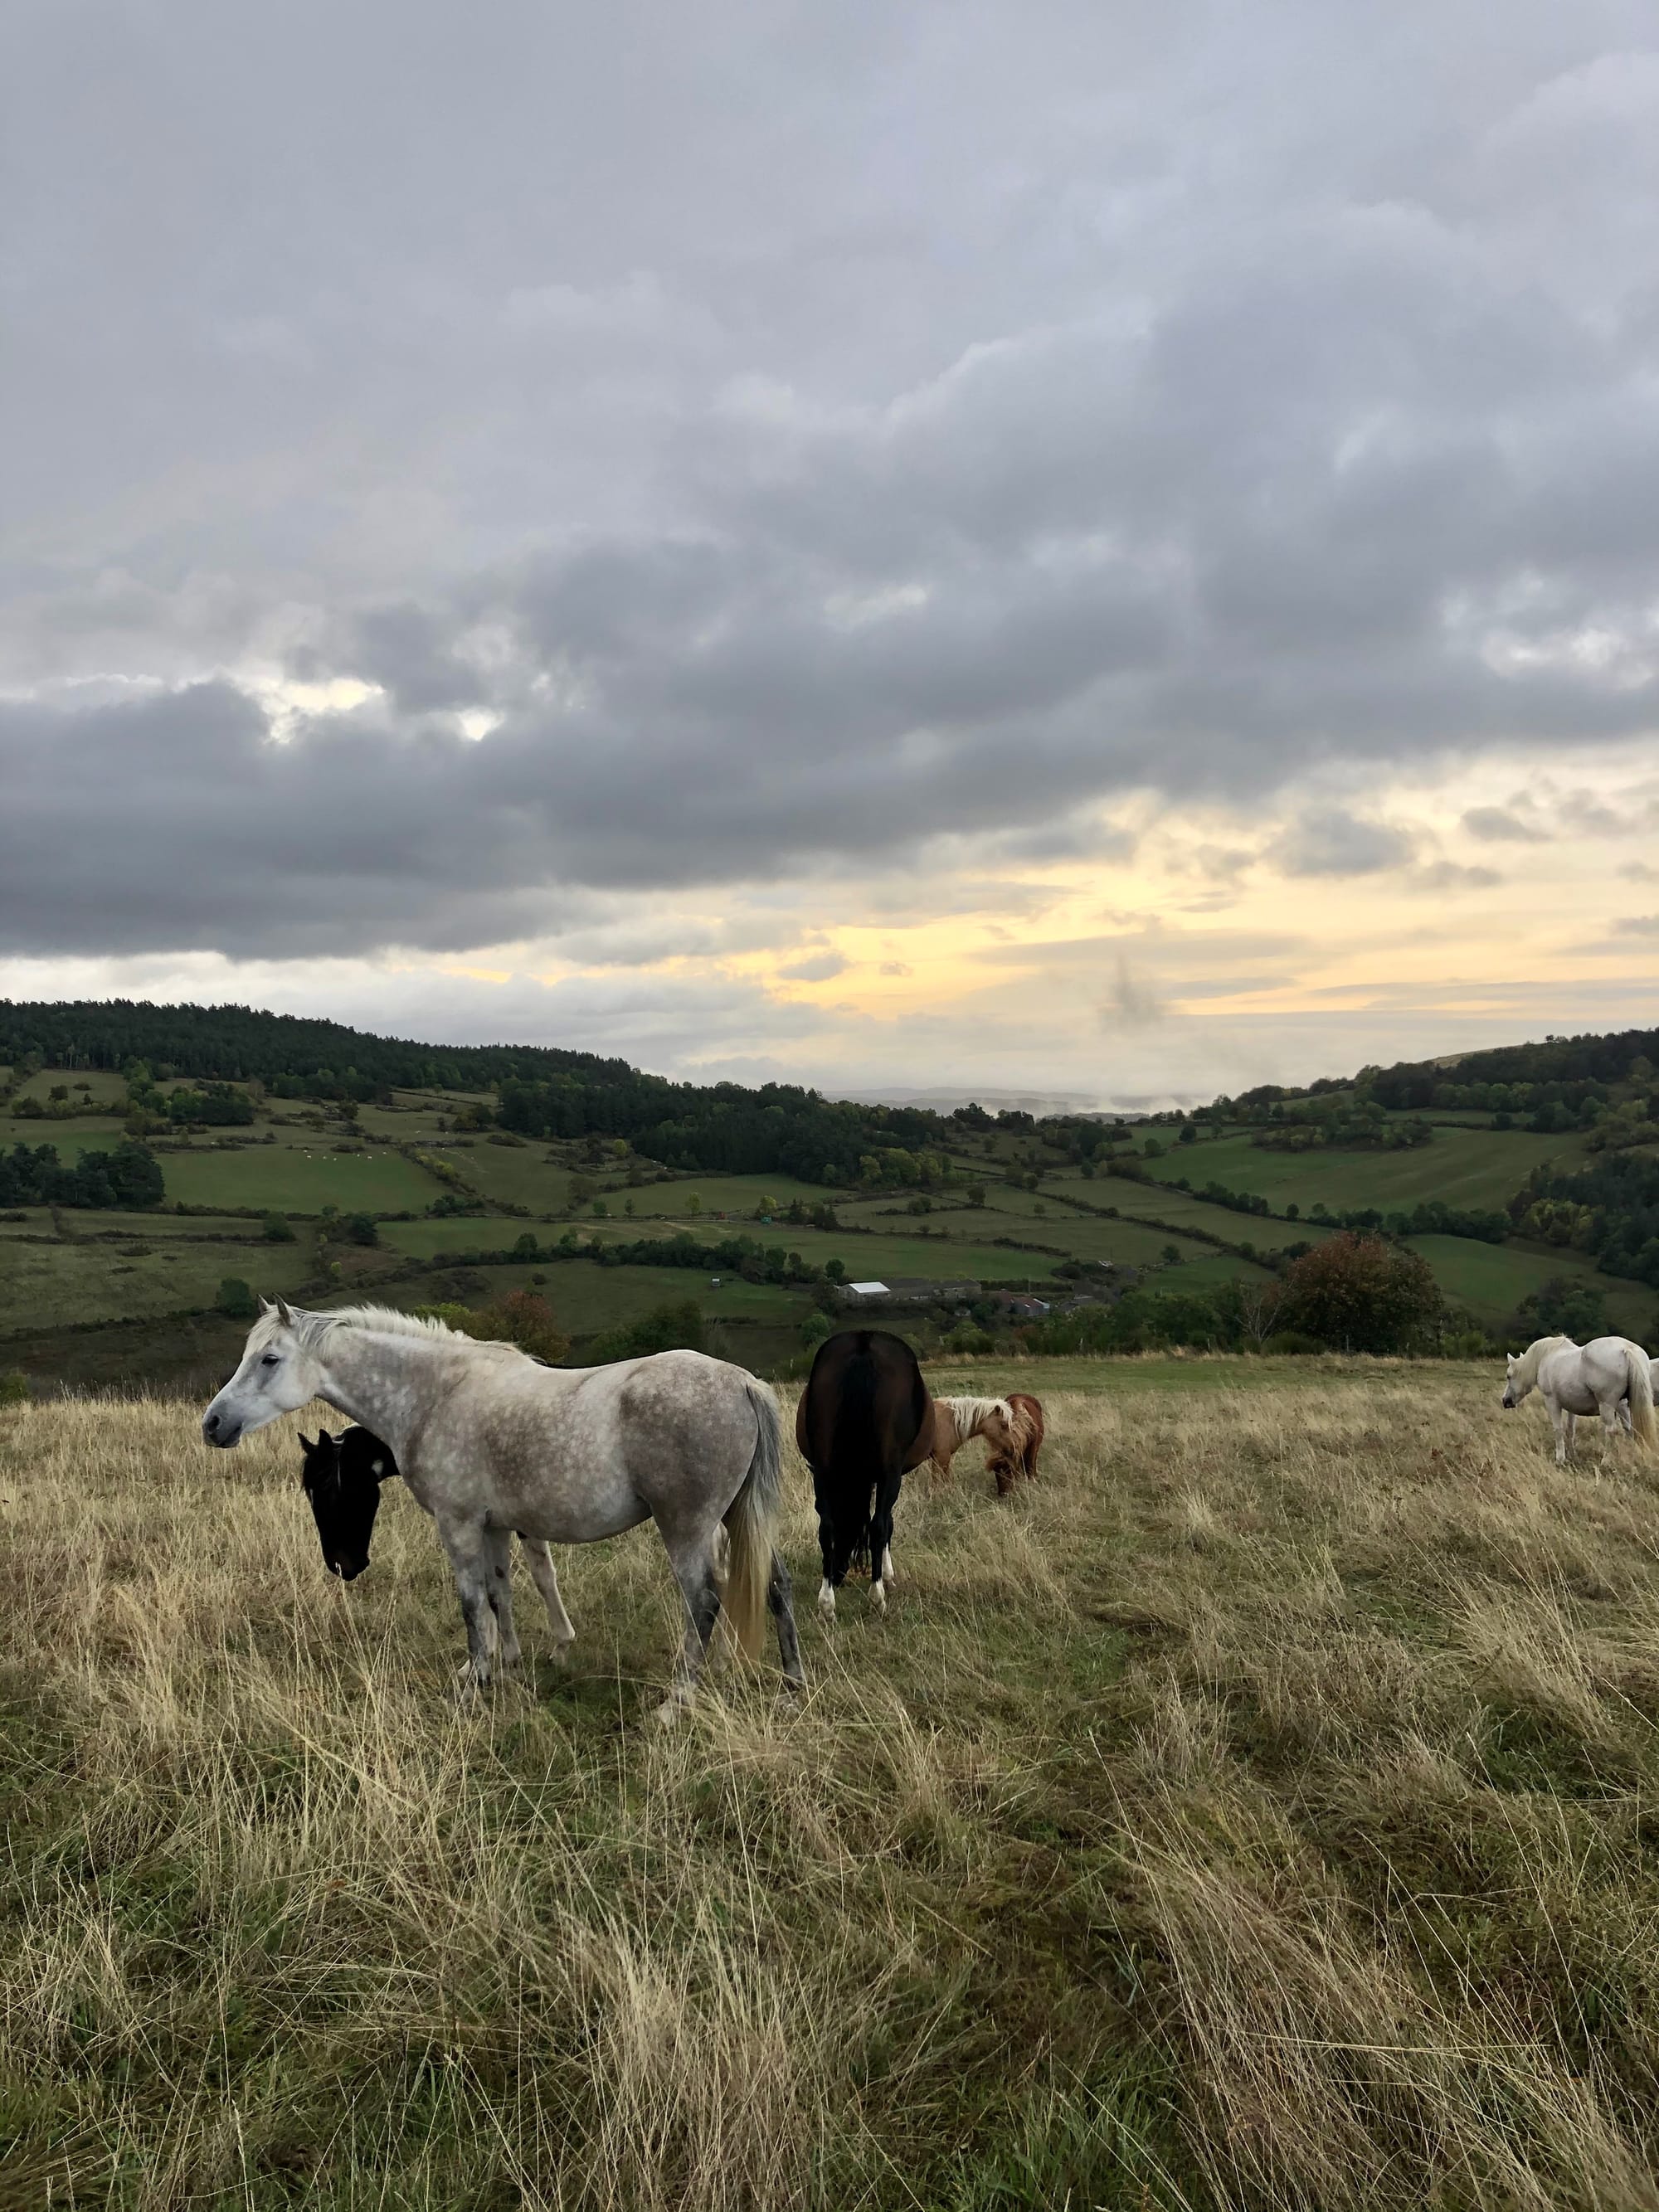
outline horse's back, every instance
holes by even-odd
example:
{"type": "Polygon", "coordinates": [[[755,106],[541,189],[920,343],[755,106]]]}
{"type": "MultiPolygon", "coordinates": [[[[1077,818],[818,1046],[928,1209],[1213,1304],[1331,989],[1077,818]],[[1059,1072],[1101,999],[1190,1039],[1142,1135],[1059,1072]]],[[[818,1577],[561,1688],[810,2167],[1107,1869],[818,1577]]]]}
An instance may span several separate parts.
{"type": "Polygon", "coordinates": [[[840,1332],[820,1345],[798,1410],[797,1438],[810,1465],[821,1473],[850,1455],[896,1461],[896,1468],[916,1463],[911,1455],[919,1443],[924,1457],[932,1445],[931,1403],[915,1354],[906,1341],[890,1332],[872,1328],[840,1332]]]}

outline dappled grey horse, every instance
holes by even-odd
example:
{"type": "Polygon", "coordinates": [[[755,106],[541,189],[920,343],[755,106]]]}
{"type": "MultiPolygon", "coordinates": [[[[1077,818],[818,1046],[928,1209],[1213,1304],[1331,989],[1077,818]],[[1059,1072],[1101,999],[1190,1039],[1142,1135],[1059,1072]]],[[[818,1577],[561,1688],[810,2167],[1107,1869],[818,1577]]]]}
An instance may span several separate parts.
{"type": "MultiPolygon", "coordinates": [[[[781,1486],[781,1415],[772,1390],[738,1367],[690,1352],[670,1352],[591,1370],[552,1370],[508,1345],[477,1341],[433,1322],[372,1306],[321,1312],[291,1310],[280,1300],[253,1323],[239,1370],[204,1414],[204,1437],[221,1448],[319,1396],[385,1440],[411,1494],[434,1516],[453,1571],[468,1634],[465,1686],[479,1689],[514,1657],[507,1547],[518,1530],[536,1569],[538,1545],[593,1541],[653,1519],[679,1584],[688,1615],[684,1644],[665,1717],[691,1698],[722,1605],[743,1649],[757,1656],[767,1608],[775,1615],[785,1677],[798,1686],[802,1678],[787,1574],[772,1541],[781,1486]]],[[[543,1589],[556,1632],[562,1616],[555,1583],[543,1589]]]]}

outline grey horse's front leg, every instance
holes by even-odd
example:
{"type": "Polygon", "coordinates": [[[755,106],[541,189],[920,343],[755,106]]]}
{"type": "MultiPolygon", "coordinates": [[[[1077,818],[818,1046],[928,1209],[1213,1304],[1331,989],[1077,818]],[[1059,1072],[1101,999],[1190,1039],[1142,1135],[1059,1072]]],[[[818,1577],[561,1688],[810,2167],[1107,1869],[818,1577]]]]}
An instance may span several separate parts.
{"type": "Polygon", "coordinates": [[[504,1668],[516,1667],[521,1660],[521,1650],[514,1626],[511,1579],[510,1532],[491,1528],[485,1532],[485,1553],[489,1571],[489,1601],[497,1626],[499,1663],[504,1668]]]}
{"type": "Polygon", "coordinates": [[[563,1606],[550,1547],[544,1540],[520,1536],[520,1542],[529,1569],[543,1599],[557,1648],[557,1656],[562,1659],[576,1634],[563,1606]]]}
{"type": "Polygon", "coordinates": [[[461,1671],[459,1687],[462,1695],[488,1687],[493,1674],[498,1637],[496,1609],[492,1603],[493,1565],[489,1531],[480,1523],[440,1523],[440,1536],[451,1565],[467,1632],[468,1659],[461,1671]]]}
{"type": "Polygon", "coordinates": [[[1558,1465],[1565,1465],[1573,1443],[1576,1428],[1576,1416],[1559,1405],[1553,1404],[1551,1409],[1555,1426],[1556,1438],[1555,1461],[1558,1465]]]}

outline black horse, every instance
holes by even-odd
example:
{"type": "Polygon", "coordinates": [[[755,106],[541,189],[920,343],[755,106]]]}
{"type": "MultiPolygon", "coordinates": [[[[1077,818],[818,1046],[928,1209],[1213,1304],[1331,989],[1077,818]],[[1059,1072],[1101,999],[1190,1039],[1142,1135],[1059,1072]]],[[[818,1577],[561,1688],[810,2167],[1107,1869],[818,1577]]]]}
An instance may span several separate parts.
{"type": "Polygon", "coordinates": [[[362,1574],[369,1564],[369,1544],[383,1481],[398,1477],[399,1471],[391,1449],[368,1430],[354,1425],[337,1437],[321,1429],[315,1442],[300,1437],[305,1459],[301,1480],[311,1504],[328,1571],[349,1583],[362,1574]]]}
{"type": "MultiPolygon", "coordinates": [[[[400,1477],[400,1469],[391,1449],[366,1428],[355,1425],[337,1437],[323,1428],[314,1443],[300,1436],[305,1460],[301,1480],[311,1504],[326,1567],[344,1582],[355,1581],[369,1565],[370,1543],[383,1482],[400,1477]]],[[[521,1548],[545,1606],[561,1658],[574,1638],[574,1631],[563,1606],[550,1544],[518,1533],[521,1548]]],[[[520,1650],[513,1626],[510,1578],[504,1558],[488,1592],[488,1601],[498,1621],[503,1664],[515,1663],[520,1650]]],[[[793,1649],[794,1628],[788,1613],[787,1578],[782,1586],[787,1649],[793,1649]]]]}
{"type": "Polygon", "coordinates": [[[836,1594],[854,1560],[868,1556],[874,1603],[885,1610],[885,1583],[895,1579],[890,1553],[894,1511],[904,1473],[930,1455],[933,1407],[914,1352],[902,1338],[879,1329],[856,1329],[830,1336],[819,1346],[797,1409],[796,1440],[813,1476],[823,1575],[817,1603],[826,1614],[834,1615],[836,1594]]]}

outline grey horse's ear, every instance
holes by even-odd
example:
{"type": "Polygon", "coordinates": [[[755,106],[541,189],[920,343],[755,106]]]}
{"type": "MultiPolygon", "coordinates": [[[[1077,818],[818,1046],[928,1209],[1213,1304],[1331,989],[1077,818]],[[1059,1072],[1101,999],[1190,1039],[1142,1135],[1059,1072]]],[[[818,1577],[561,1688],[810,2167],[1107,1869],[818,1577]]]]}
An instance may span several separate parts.
{"type": "Polygon", "coordinates": [[[275,1303],[275,1307],[280,1323],[286,1328],[291,1328],[294,1324],[294,1316],[284,1300],[279,1295],[275,1303]]]}

